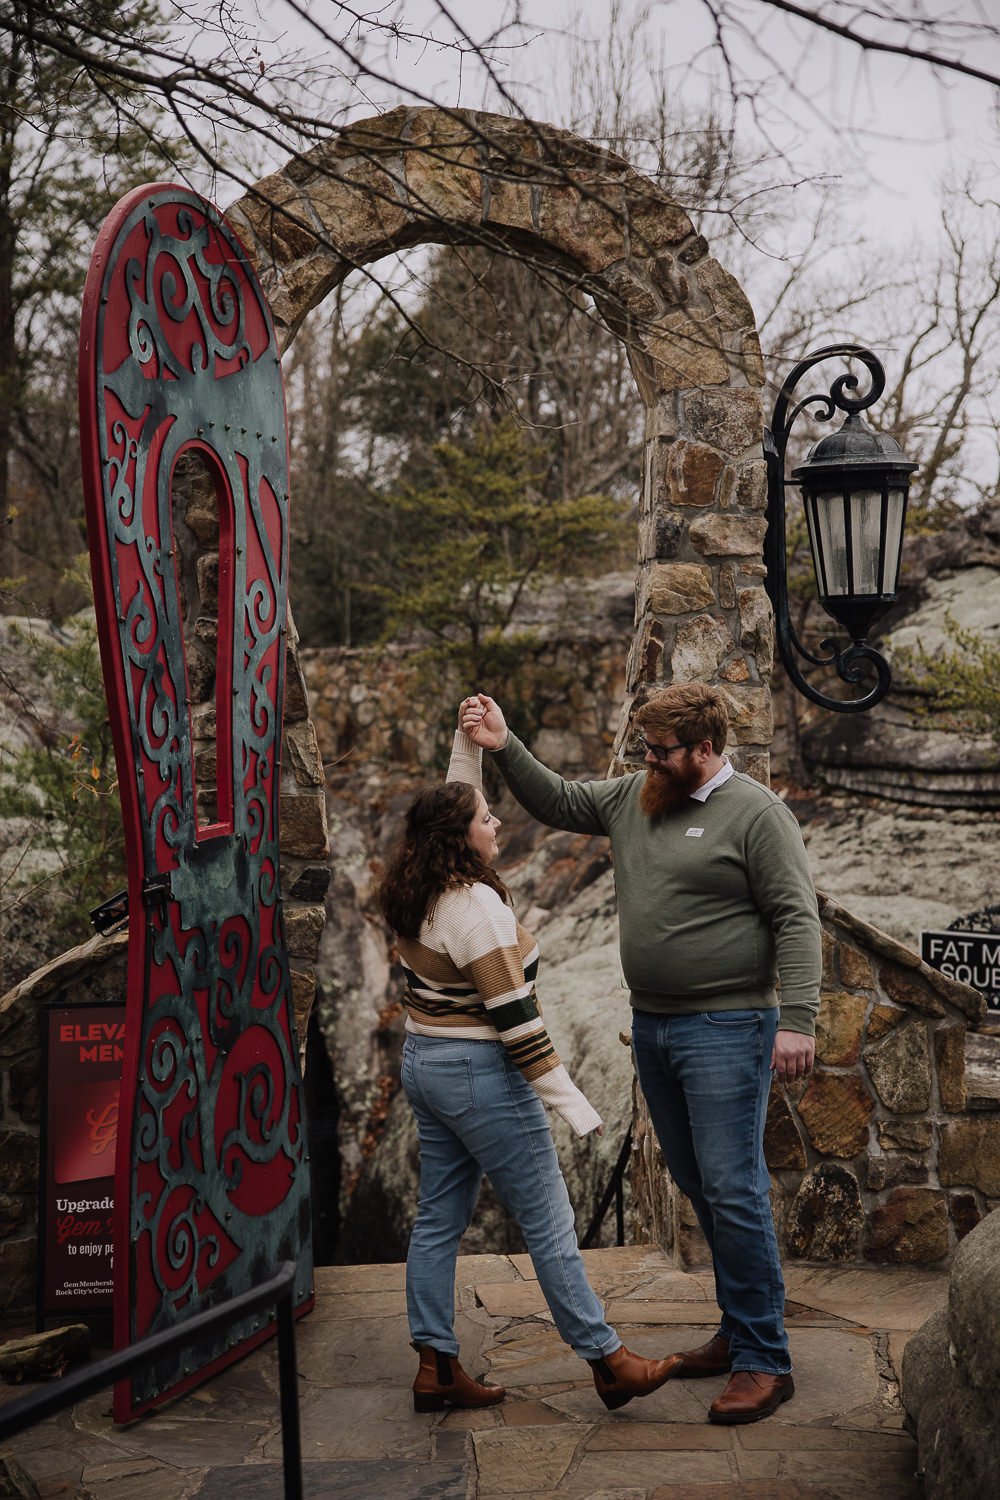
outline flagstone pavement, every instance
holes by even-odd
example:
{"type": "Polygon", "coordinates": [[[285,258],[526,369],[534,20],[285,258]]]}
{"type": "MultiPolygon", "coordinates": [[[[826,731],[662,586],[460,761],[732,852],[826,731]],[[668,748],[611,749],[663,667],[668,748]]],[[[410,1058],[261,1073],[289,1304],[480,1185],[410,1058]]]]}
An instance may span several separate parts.
{"type": "MultiPolygon", "coordinates": [[[[904,1343],[947,1296],[946,1272],[791,1263],[786,1267],[787,1313],[797,1386],[795,1397],[765,1422],[733,1428],[710,1425],[706,1411],[723,1380],[671,1381],[656,1394],[608,1414],[595,1395],[589,1371],[558,1339],[526,1255],[461,1257],[455,1286],[463,1363],[471,1372],[508,1387],[506,1402],[487,1411],[416,1415],[409,1392],[417,1360],[408,1345],[401,1264],[318,1268],[316,1307],[296,1328],[305,1496],[313,1500],[674,1500],[920,1500],[915,1444],[903,1429],[898,1382],[904,1343]]],[[[283,1495],[276,1353],[273,1341],[197,1391],[126,1428],[113,1427],[109,1393],[92,1398],[7,1444],[8,1465],[28,1496],[107,1500],[278,1500],[283,1495]]],[[[663,1253],[647,1246],[584,1252],[589,1273],[625,1343],[639,1353],[658,1356],[702,1343],[715,1328],[711,1275],[677,1271],[663,1253]]]]}

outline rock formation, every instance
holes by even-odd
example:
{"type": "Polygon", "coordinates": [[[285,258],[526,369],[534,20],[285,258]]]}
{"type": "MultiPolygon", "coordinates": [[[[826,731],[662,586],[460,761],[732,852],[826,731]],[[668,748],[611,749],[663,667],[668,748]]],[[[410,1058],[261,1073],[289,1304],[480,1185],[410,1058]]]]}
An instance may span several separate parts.
{"type": "Polygon", "coordinates": [[[1000,1388],[1000,1302],[997,1297],[997,1268],[1000,1263],[1000,1214],[992,1213],[963,1242],[955,1255],[950,1278],[948,1302],[906,1343],[902,1368],[902,1398],[909,1424],[916,1435],[927,1500],[978,1500],[996,1492],[1000,1452],[1000,1428],[997,1423],[997,1393],[1000,1388]]]}
{"type": "MultiPolygon", "coordinates": [[[[801,736],[804,762],[825,786],[857,794],[947,809],[1000,810],[1000,744],[990,736],[946,731],[915,712],[919,695],[904,670],[898,674],[892,696],[867,714],[822,716],[801,736]]],[[[947,617],[993,642],[1000,642],[1000,501],[959,519],[943,533],[906,543],[907,577],[898,602],[884,622],[883,646],[891,663],[901,650],[920,648],[931,654],[948,647],[947,617]]]]}

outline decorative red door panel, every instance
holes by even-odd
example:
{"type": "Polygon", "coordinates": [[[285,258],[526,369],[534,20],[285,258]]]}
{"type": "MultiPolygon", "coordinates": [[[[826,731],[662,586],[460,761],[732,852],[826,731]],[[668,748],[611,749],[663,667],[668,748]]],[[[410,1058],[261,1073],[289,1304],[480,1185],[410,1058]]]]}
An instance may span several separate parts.
{"type": "MultiPolygon", "coordinates": [[[[173,185],[139,188],[118,203],[99,235],[86,285],[81,334],[81,429],[89,538],[104,676],[115,743],[128,862],[129,970],[116,1184],[115,1341],[120,1348],[253,1286],[282,1260],[298,1261],[297,1304],[310,1304],[312,1273],[306,1136],[279,886],[278,803],[288,559],[288,454],[280,360],[267,304],[242,246],[222,216],[200,196],[173,185]],[[215,807],[208,821],[199,818],[172,488],[177,461],[195,455],[215,487],[219,523],[215,807]]],[[[239,1325],[115,1389],[115,1419],[121,1422],[198,1381],[269,1335],[271,1326],[239,1325]]]]}

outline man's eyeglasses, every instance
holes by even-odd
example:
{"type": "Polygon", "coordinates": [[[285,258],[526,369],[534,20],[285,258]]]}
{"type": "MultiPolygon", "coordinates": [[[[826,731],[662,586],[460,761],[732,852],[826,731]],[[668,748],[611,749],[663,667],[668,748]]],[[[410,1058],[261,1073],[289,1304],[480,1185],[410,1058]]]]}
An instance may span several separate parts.
{"type": "Polygon", "coordinates": [[[666,746],[662,745],[649,743],[645,738],[639,735],[639,743],[642,748],[644,755],[650,754],[658,761],[667,761],[672,753],[680,749],[686,749],[691,747],[681,742],[666,746]]]}

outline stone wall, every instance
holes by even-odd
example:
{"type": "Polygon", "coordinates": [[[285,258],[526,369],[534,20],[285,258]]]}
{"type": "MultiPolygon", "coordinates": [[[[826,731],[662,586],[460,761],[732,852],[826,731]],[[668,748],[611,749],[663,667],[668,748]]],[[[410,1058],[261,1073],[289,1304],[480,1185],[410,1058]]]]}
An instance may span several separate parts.
{"type": "Polygon", "coordinates": [[[509,630],[524,640],[521,692],[531,700],[532,724],[521,723],[502,682],[469,683],[437,664],[431,681],[419,662],[420,643],[377,647],[304,649],[302,660],[320,752],[328,771],[330,814],[358,776],[375,775],[387,783],[400,768],[431,778],[447,764],[460,700],[475,687],[491,693],[507,708],[512,723],[544,760],[549,756],[569,774],[602,774],[609,765],[624,687],[624,665],[634,617],[634,579],[630,573],[620,572],[527,588],[509,630]]]}
{"type": "MultiPolygon", "coordinates": [[[[806,1082],[772,1088],[765,1137],[774,1218],[783,1254],[814,1260],[932,1264],[947,1260],[961,1239],[1000,1202],[1000,1036],[982,1027],[986,1005],[979,993],[929,968],[911,951],[820,894],[825,961],[814,1072],[806,1082]]],[[[632,1163],[634,1240],[659,1243],[683,1265],[708,1263],[708,1252],[689,1201],[678,1192],[665,1171],[641,1093],[635,1084],[636,1127],[632,1163]]]]}

